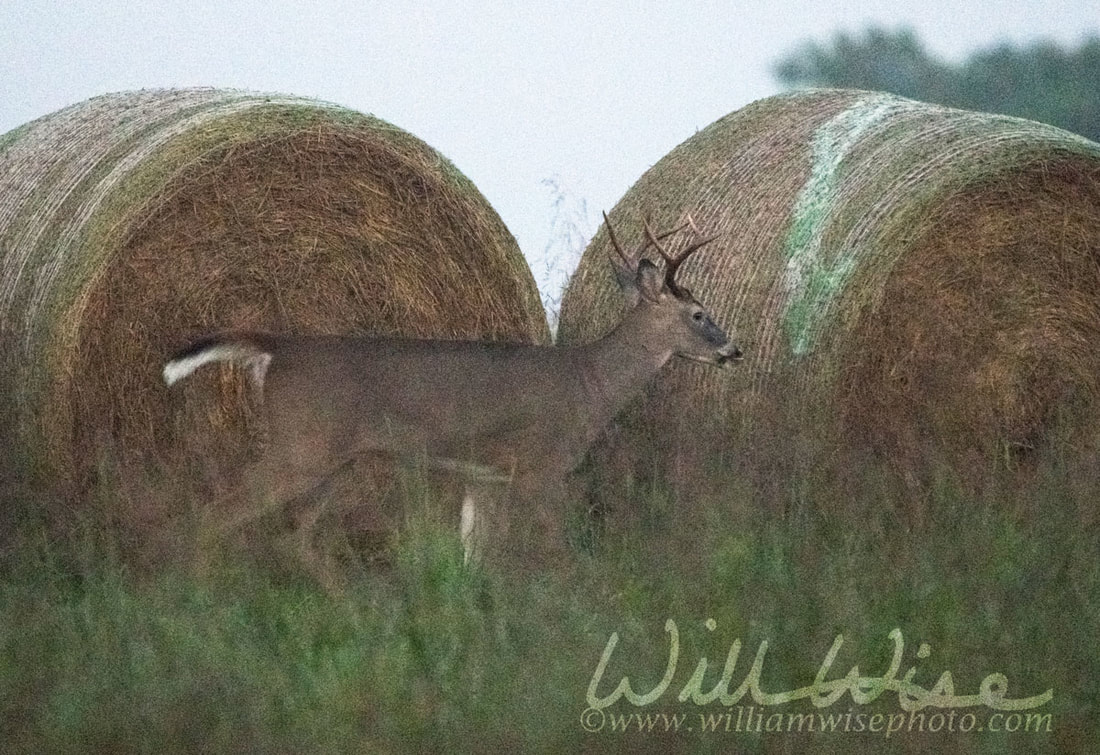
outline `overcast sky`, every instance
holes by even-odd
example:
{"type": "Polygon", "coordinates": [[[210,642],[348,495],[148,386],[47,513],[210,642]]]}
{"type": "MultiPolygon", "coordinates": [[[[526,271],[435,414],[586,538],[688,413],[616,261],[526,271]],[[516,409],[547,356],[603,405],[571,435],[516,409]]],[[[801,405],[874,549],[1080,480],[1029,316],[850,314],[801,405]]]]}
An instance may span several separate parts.
{"type": "Polygon", "coordinates": [[[542,181],[557,176],[575,200],[586,199],[591,217],[611,208],[641,173],[684,139],[726,113],[779,90],[769,67],[805,39],[828,40],[836,30],[858,32],[870,25],[913,27],[932,52],[953,61],[1001,41],[1023,43],[1042,37],[1073,44],[1100,29],[1100,0],[925,0],[921,2],[776,0],[755,3],[684,0],[613,2],[578,0],[511,2],[444,0],[398,3],[367,0],[69,0],[0,0],[0,132],[96,94],[144,87],[221,86],[313,96],[377,115],[415,134],[449,157],[484,193],[516,237],[539,278],[544,278],[544,251],[552,238],[553,195],[542,181]]]}

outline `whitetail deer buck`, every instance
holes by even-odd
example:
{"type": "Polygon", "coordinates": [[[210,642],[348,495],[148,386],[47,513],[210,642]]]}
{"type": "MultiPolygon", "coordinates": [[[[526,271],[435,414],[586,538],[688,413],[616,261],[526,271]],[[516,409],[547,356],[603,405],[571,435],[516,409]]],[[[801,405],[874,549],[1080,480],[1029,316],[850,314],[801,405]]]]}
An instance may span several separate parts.
{"type": "MultiPolygon", "coordinates": [[[[675,276],[684,259],[714,238],[702,238],[692,221],[659,236],[645,223],[645,241],[630,254],[622,249],[605,215],[612,246],[611,265],[631,307],[614,331],[596,342],[572,348],[470,341],[412,340],[342,336],[304,336],[230,333],[203,339],[173,357],[164,368],[164,379],[170,386],[209,362],[226,361],[245,366],[263,398],[269,438],[263,457],[245,474],[256,514],[315,492],[329,475],[361,455],[379,453],[401,458],[426,459],[428,465],[454,472],[469,481],[459,525],[467,555],[485,533],[486,517],[478,503],[487,483],[508,483],[509,514],[535,526],[536,547],[565,545],[560,504],[567,476],[620,409],[646,385],[673,355],[718,365],[742,359],[740,351],[675,276]],[[694,238],[674,257],[661,242],[690,225],[694,238]],[[652,245],[666,261],[664,274],[642,254],[652,245]]],[[[300,555],[311,572],[317,568],[310,532],[318,513],[312,513],[298,527],[300,555]]]]}

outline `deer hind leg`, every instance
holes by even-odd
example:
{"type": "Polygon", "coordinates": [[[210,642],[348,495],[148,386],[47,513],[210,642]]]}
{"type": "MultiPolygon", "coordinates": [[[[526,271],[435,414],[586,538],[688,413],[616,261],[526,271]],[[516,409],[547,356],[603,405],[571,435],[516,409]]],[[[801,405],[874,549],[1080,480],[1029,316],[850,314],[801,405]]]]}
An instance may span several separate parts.
{"type": "Polygon", "coordinates": [[[275,541],[280,550],[293,552],[305,570],[330,592],[336,592],[336,571],[330,559],[316,548],[317,525],[326,513],[334,481],[340,472],[351,465],[350,460],[328,471],[318,472],[316,467],[308,468],[301,464],[288,463],[276,456],[265,456],[245,470],[243,479],[229,500],[220,500],[206,516],[203,528],[204,544],[208,545],[243,532],[263,517],[288,515],[293,523],[293,530],[275,541]]]}
{"type": "Polygon", "coordinates": [[[199,562],[201,571],[205,571],[211,556],[224,553],[225,546],[246,548],[251,527],[268,514],[284,510],[289,502],[310,492],[319,483],[316,475],[295,474],[292,470],[275,464],[269,459],[264,457],[245,468],[241,479],[228,491],[218,497],[202,510],[198,534],[199,562]]]}
{"type": "Polygon", "coordinates": [[[299,562],[307,573],[311,576],[331,595],[338,596],[342,594],[345,586],[339,566],[328,547],[317,548],[317,526],[327,511],[333,480],[337,473],[325,477],[323,482],[311,490],[305,497],[297,499],[302,505],[294,517],[294,530],[284,540],[284,546],[296,555],[299,562]]]}
{"type": "Polygon", "coordinates": [[[324,540],[325,527],[319,528],[318,524],[334,509],[336,521],[346,508],[333,499],[339,497],[336,483],[344,473],[353,468],[355,459],[351,458],[322,477],[319,483],[286,503],[291,509],[293,529],[283,541],[287,549],[294,554],[301,565],[330,595],[341,596],[346,585],[340,565],[333,552],[335,537],[330,537],[319,546],[318,539],[324,540]]]}
{"type": "Polygon", "coordinates": [[[215,537],[225,536],[241,529],[270,513],[282,510],[289,502],[308,494],[324,482],[326,475],[320,475],[315,471],[308,471],[283,465],[265,457],[244,470],[242,481],[226,496],[220,498],[208,509],[204,529],[215,537]]]}

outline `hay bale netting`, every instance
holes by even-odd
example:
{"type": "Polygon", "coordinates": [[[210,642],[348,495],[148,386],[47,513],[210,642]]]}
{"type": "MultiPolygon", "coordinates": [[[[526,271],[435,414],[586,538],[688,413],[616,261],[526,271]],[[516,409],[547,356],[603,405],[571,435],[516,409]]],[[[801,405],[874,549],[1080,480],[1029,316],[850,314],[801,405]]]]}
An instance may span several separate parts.
{"type": "MultiPolygon", "coordinates": [[[[738,453],[754,454],[763,469],[791,452],[793,437],[810,432],[828,438],[829,448],[874,452],[913,479],[944,463],[964,474],[1006,457],[1031,457],[1057,443],[1059,453],[1080,454],[1100,426],[1096,400],[1100,386],[1100,145],[1052,127],[1014,118],[942,108],[875,92],[818,90],[767,98],[721,119],[680,145],[643,175],[610,214],[623,236],[636,243],[642,213],[667,226],[691,211],[700,226],[721,236],[681,270],[693,291],[738,338],[747,356],[743,366],[724,371],[678,364],[663,375],[646,404],[650,423],[700,408],[742,433],[738,453]]],[[[587,342],[611,328],[622,308],[605,260],[609,238],[602,228],[590,245],[563,299],[559,336],[562,343],[587,342]]],[[[650,425],[654,438],[668,432],[650,425]]]]}
{"type": "MultiPolygon", "coordinates": [[[[3,335],[3,400],[8,438],[42,477],[86,486],[102,462],[163,456],[178,440],[180,398],[165,389],[159,372],[167,355],[201,333],[228,328],[317,333],[363,333],[548,342],[548,328],[532,276],[513,238],[481,194],[449,161],[411,134],[373,117],[310,99],[198,88],[105,95],[61,110],[0,137],[0,325],[3,335]]],[[[245,389],[234,375],[213,370],[207,379],[221,396],[206,416],[216,426],[234,425],[245,389]]]]}

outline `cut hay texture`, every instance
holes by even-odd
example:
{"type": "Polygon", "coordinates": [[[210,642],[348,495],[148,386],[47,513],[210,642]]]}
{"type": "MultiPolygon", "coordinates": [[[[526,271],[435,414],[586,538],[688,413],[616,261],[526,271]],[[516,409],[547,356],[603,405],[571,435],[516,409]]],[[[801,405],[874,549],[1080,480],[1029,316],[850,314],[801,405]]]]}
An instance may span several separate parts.
{"type": "Polygon", "coordinates": [[[166,390],[159,373],[167,357],[195,337],[226,328],[302,333],[356,333],[548,343],[548,328],[532,276],[514,240],[482,195],[451,163],[417,138],[381,120],[326,103],[293,97],[207,89],[138,91],[98,97],[46,116],[0,138],[0,325],[3,337],[2,397],[8,446],[22,458],[18,473],[64,482],[68,491],[86,490],[104,464],[161,461],[179,451],[182,433],[201,447],[206,437],[239,425],[248,400],[246,383],[230,368],[204,368],[177,391],[166,390]]]}
{"type": "MultiPolygon", "coordinates": [[[[762,470],[797,452],[796,437],[813,435],[823,442],[818,451],[851,461],[872,454],[919,482],[934,467],[953,469],[964,479],[1003,460],[1084,453],[1100,426],[1100,145],[1050,126],[1007,117],[949,109],[878,93],[820,89],[764,99],[723,118],[680,145],[643,175],[610,214],[619,234],[637,244],[642,216],[650,214],[657,226],[670,226],[690,212],[703,231],[720,237],[681,269],[682,279],[737,339],[747,357],[742,365],[723,371],[680,363],[663,373],[639,416],[650,439],[674,438],[677,416],[715,416],[742,441],[732,452],[755,456],[762,470]]],[[[561,343],[589,342],[614,326],[623,305],[606,262],[609,240],[603,228],[590,245],[563,298],[559,335],[561,343]]]]}

